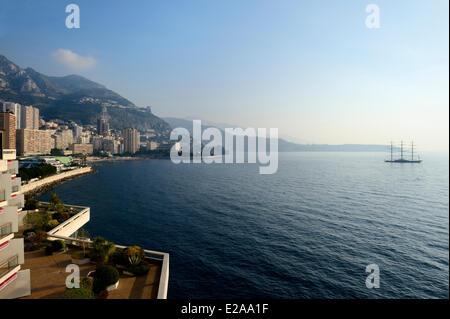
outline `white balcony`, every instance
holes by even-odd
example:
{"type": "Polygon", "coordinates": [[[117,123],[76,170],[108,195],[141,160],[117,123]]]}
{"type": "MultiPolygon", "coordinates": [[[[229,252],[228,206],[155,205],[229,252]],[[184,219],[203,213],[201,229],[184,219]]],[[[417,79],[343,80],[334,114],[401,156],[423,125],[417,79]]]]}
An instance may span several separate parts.
{"type": "Polygon", "coordinates": [[[11,206],[15,206],[18,208],[22,208],[26,205],[25,204],[24,194],[14,194],[14,193],[10,195],[10,199],[8,201],[8,205],[11,206]]]}
{"type": "Polygon", "coordinates": [[[28,296],[31,294],[30,275],[30,269],[22,270],[15,273],[15,275],[8,277],[6,281],[2,284],[0,281],[0,299],[13,299],[28,296]]]}
{"type": "Polygon", "coordinates": [[[10,174],[14,176],[18,174],[19,170],[19,164],[17,160],[7,160],[7,172],[10,174]]]}
{"type": "Polygon", "coordinates": [[[6,171],[7,171],[8,167],[8,163],[7,165],[8,161],[6,160],[0,159],[0,173],[6,171]]]}
{"type": "Polygon", "coordinates": [[[12,256],[5,260],[1,260],[0,263],[0,284],[4,282],[14,274],[18,272],[19,271],[21,267],[19,263],[18,262],[18,256],[12,256]]]}
{"type": "Polygon", "coordinates": [[[15,160],[16,158],[16,150],[14,149],[3,149],[2,155],[2,159],[5,160],[15,160]]]}
{"type": "Polygon", "coordinates": [[[19,193],[21,190],[21,178],[19,177],[11,176],[12,191],[13,195],[15,193],[19,193]]]}
{"type": "Polygon", "coordinates": [[[18,256],[18,264],[23,264],[24,262],[24,242],[23,238],[15,238],[8,241],[7,244],[8,245],[2,244],[2,247],[0,251],[0,264],[4,263],[14,256],[18,256]]]}
{"type": "Polygon", "coordinates": [[[19,217],[17,211],[17,207],[13,206],[6,206],[4,207],[0,207],[0,228],[4,226],[2,225],[6,225],[10,224],[11,225],[10,229],[12,233],[14,233],[18,231],[19,224],[18,226],[19,217]]]}

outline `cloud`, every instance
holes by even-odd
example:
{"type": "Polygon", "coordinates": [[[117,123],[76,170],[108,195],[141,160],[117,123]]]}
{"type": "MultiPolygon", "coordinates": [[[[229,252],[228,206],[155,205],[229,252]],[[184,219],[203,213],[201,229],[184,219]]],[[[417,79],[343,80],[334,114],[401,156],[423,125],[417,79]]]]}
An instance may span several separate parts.
{"type": "Polygon", "coordinates": [[[57,60],[56,61],[63,65],[76,70],[86,70],[91,69],[96,66],[97,62],[93,57],[84,57],[77,54],[67,49],[59,49],[53,53],[53,57],[57,60]]]}

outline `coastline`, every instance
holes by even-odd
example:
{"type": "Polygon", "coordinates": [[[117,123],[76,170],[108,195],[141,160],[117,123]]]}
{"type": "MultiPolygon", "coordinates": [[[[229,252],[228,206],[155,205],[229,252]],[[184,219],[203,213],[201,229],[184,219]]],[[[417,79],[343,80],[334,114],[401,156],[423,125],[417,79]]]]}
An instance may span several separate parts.
{"type": "Polygon", "coordinates": [[[48,177],[32,183],[26,184],[22,186],[22,193],[31,195],[36,196],[45,192],[65,182],[85,175],[92,174],[96,172],[92,167],[86,167],[80,168],[75,170],[54,175],[48,177]]]}

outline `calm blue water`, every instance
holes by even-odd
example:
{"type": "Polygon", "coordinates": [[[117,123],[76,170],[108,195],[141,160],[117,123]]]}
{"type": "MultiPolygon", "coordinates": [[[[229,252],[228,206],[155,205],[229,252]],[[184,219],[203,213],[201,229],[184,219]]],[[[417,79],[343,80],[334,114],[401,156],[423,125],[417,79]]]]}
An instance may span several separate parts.
{"type": "MultiPolygon", "coordinates": [[[[101,235],[118,244],[127,245],[136,244],[146,248],[170,253],[170,273],[169,298],[224,298],[239,297],[288,298],[449,298],[449,153],[422,153],[423,164],[388,164],[383,162],[385,153],[285,153],[280,155],[279,171],[273,175],[259,175],[257,166],[248,164],[221,165],[192,164],[176,165],[168,160],[133,161],[107,164],[98,168],[98,173],[64,183],[54,190],[66,203],[91,206],[91,220],[86,227],[92,236],[101,235]],[[380,289],[367,289],[365,267],[374,263],[380,266],[380,289]]],[[[41,195],[39,199],[48,199],[49,193],[41,195]]]]}

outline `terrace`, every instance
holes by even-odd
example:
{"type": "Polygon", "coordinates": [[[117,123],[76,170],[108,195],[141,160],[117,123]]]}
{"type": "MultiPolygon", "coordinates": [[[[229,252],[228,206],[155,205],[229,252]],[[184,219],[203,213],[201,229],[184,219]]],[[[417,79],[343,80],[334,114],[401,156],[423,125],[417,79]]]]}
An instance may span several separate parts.
{"type": "MultiPolygon", "coordinates": [[[[28,252],[25,253],[25,263],[22,268],[31,270],[31,295],[23,298],[26,299],[63,299],[66,289],[66,279],[69,274],[66,270],[67,265],[72,264],[72,253],[80,250],[78,246],[71,246],[66,252],[48,256],[43,250],[28,252]]],[[[162,260],[153,259],[149,259],[150,269],[146,275],[142,276],[130,276],[121,272],[119,281],[119,285],[117,289],[109,292],[108,299],[154,299],[161,298],[159,290],[162,266],[162,260]]],[[[96,264],[88,263],[83,265],[79,265],[80,272],[80,276],[85,277],[90,272],[96,270],[96,264]]]]}
{"type": "MultiPolygon", "coordinates": [[[[80,277],[84,278],[102,267],[114,268],[118,276],[118,288],[105,291],[106,297],[112,299],[167,299],[169,264],[169,254],[160,252],[145,250],[139,247],[127,247],[113,244],[101,238],[97,238],[92,241],[87,236],[83,236],[81,227],[90,220],[90,209],[87,207],[64,205],[55,195],[49,204],[27,199],[28,206],[35,209],[19,211],[20,236],[25,238],[25,262],[21,268],[30,270],[31,276],[31,295],[23,298],[27,299],[56,298],[67,298],[66,279],[70,274],[65,268],[70,264],[79,264],[80,277]],[[75,233],[77,238],[69,237],[75,233]],[[30,226],[30,221],[35,224],[30,226]]],[[[96,298],[101,297],[97,291],[96,298]]]]}

